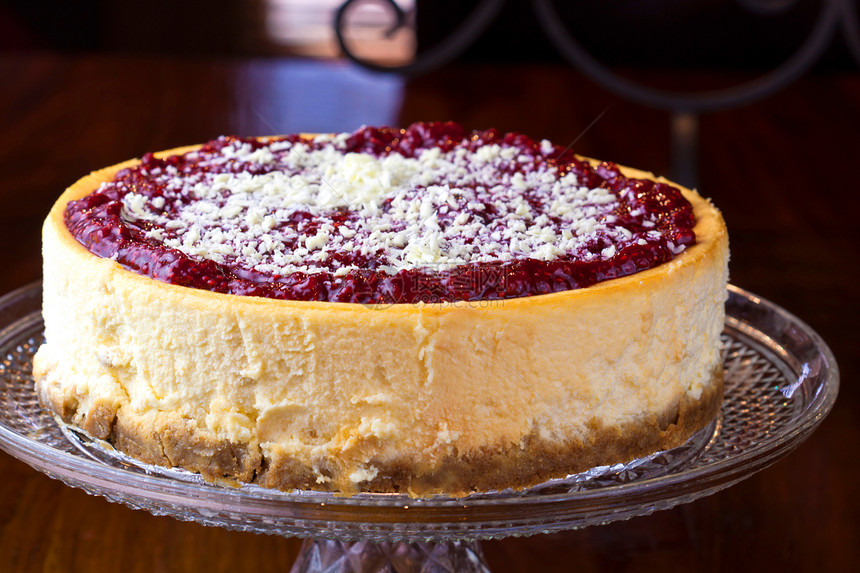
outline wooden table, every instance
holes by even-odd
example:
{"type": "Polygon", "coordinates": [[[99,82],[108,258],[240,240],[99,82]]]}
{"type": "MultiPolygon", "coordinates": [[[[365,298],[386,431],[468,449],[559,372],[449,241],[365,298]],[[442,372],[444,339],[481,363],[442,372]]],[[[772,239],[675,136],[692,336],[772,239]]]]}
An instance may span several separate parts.
{"type": "MultiPolygon", "coordinates": [[[[572,532],[484,543],[487,558],[494,571],[760,571],[769,570],[840,571],[860,560],[860,500],[855,482],[860,472],[855,446],[860,440],[857,379],[860,342],[857,329],[860,274],[860,232],[857,197],[860,192],[860,76],[856,72],[807,77],[779,95],[749,107],[705,116],[701,122],[700,190],[722,208],[730,229],[732,282],[780,304],[809,323],[832,346],[842,370],[842,391],[833,413],[807,442],[782,461],[724,492],[675,509],[619,523],[572,532]]],[[[0,64],[0,294],[40,278],[39,227],[53,200],[66,186],[88,171],[154,150],[203,141],[223,133],[256,134],[354,128],[363,123],[453,119],[470,128],[498,127],[560,142],[576,141],[576,151],[663,173],[670,166],[668,115],[626,103],[564,67],[454,67],[408,83],[357,73],[341,65],[286,61],[169,60],[99,56],[3,55],[0,64]]],[[[231,532],[137,512],[65,486],[0,453],[0,569],[7,571],[81,571],[122,569],[126,571],[284,571],[295,556],[300,541],[231,532]]],[[[662,75],[664,79],[697,87],[715,81],[714,77],[662,75]]]]}

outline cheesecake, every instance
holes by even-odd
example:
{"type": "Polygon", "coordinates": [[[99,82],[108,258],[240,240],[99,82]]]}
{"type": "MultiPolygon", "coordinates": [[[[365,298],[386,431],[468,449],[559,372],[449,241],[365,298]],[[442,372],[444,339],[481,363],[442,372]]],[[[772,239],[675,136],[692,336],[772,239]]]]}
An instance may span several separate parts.
{"type": "Polygon", "coordinates": [[[205,144],[152,154],[94,172],[75,183],[56,202],[43,227],[45,342],[34,357],[34,378],[42,404],[65,421],[143,462],[192,470],[213,481],[250,482],[274,489],[462,496],[481,491],[515,489],[678,446],[716,417],[722,396],[720,345],[727,282],[728,238],[720,212],[697,193],[646,172],[581,157],[549,142],[490,130],[470,133],[449,122],[404,128],[362,128],[353,133],[255,138],[223,137],[205,144]]]}

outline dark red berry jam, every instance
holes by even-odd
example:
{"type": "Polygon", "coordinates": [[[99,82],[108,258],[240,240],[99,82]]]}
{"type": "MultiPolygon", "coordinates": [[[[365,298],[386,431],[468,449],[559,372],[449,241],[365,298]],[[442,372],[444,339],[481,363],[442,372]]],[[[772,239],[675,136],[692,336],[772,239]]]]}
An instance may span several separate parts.
{"type": "Polygon", "coordinates": [[[505,299],[581,288],[664,264],[695,243],[693,209],[678,189],[668,184],[623,176],[616,165],[604,162],[595,167],[562,148],[515,133],[501,134],[495,130],[467,133],[455,123],[417,123],[405,129],[363,128],[353,133],[307,139],[291,136],[258,140],[225,136],[204,145],[196,152],[159,158],[147,153],[136,167],[124,169],[93,193],[66,206],[65,222],[72,235],[96,256],[110,258],[131,271],[169,283],[223,293],[284,299],[381,304],[505,299]]]}

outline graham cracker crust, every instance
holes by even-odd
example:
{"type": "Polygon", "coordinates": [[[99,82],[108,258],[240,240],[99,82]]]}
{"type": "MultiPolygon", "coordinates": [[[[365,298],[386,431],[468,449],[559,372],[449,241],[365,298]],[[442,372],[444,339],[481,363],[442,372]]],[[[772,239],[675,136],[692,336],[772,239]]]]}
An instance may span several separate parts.
{"type": "Polygon", "coordinates": [[[196,421],[170,412],[135,413],[128,407],[89,396],[86,405],[45,376],[37,377],[36,388],[42,404],[66,422],[77,426],[95,438],[107,441],[120,451],[146,463],[168,467],[178,467],[197,472],[210,481],[256,483],[264,487],[288,491],[297,489],[341,492],[347,494],[362,492],[404,493],[413,496],[437,494],[459,497],[482,491],[524,488],[599,466],[629,461],[659,451],[677,447],[710,422],[718,414],[723,394],[723,372],[721,366],[712,374],[712,381],[697,400],[684,394],[676,405],[659,415],[652,414],[625,426],[607,426],[597,419],[588,420],[582,436],[561,441],[542,439],[538,430],[531,431],[517,444],[488,445],[477,450],[449,455],[431,466],[409,457],[391,462],[369,460],[379,473],[372,480],[355,484],[348,477],[353,468],[338,468],[336,460],[316,460],[312,467],[304,460],[277,453],[264,456],[259,442],[235,443],[219,439],[211,432],[198,426],[196,421]]]}

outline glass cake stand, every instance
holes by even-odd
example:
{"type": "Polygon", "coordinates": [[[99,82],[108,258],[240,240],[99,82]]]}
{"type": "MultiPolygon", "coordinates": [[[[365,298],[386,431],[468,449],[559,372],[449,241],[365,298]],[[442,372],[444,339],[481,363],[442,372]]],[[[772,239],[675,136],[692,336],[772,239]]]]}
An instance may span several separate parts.
{"type": "Polygon", "coordinates": [[[477,540],[547,533],[622,520],[682,504],[724,489],[775,462],[805,440],[833,407],[838,391],[838,369],[831,351],[816,333],[784,309],[730,285],[724,334],[725,398],[719,417],[682,446],[623,464],[599,467],[521,491],[508,490],[477,494],[458,499],[440,496],[417,499],[397,494],[362,494],[349,497],[310,491],[278,492],[251,485],[236,487],[207,483],[194,473],[141,464],[59,423],[40,406],[33,389],[30,360],[42,340],[41,285],[29,285],[0,298],[0,448],[50,476],[108,500],[160,515],[236,530],[307,538],[292,571],[488,571],[477,540]]]}

